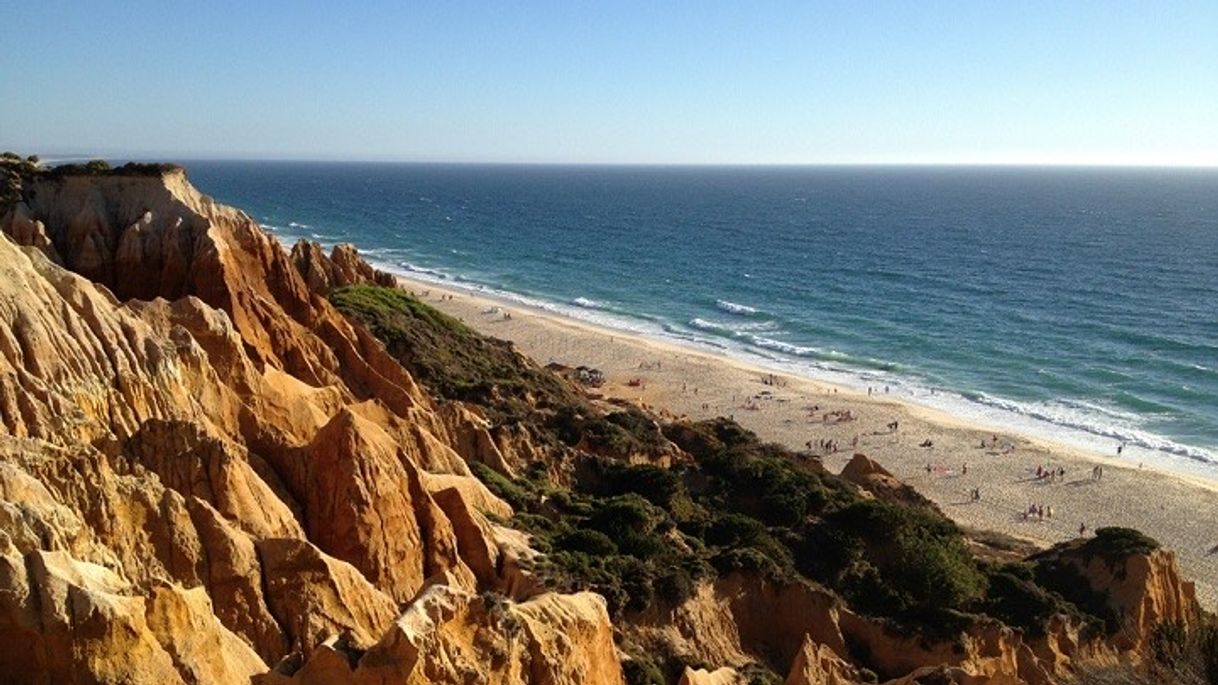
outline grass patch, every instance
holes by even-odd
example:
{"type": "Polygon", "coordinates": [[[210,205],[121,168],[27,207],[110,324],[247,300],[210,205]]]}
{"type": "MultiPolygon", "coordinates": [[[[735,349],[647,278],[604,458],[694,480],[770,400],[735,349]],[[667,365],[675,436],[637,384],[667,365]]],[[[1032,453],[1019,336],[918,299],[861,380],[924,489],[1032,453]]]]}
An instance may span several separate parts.
{"type": "Polygon", "coordinates": [[[366,285],[357,285],[334,289],[328,298],[343,314],[365,325],[424,386],[443,398],[481,404],[501,415],[520,416],[528,414],[534,404],[565,406],[578,403],[577,397],[557,376],[533,365],[514,350],[510,343],[480,335],[458,320],[435,309],[397,288],[366,285]]]}

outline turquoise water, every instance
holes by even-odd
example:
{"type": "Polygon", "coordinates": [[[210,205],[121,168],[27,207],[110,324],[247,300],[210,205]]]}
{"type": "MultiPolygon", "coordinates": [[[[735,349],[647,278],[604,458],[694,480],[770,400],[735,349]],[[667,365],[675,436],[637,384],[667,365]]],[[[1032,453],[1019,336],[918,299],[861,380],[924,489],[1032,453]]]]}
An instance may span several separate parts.
{"type": "Polygon", "coordinates": [[[488,291],[601,324],[721,351],[743,359],[860,387],[888,385],[892,394],[959,414],[1115,454],[1116,444],[1127,443],[1124,458],[1218,475],[1218,171],[940,168],[661,168],[197,162],[187,165],[195,185],[220,200],[240,207],[287,242],[303,236],[323,243],[352,242],[382,268],[488,291]]]}

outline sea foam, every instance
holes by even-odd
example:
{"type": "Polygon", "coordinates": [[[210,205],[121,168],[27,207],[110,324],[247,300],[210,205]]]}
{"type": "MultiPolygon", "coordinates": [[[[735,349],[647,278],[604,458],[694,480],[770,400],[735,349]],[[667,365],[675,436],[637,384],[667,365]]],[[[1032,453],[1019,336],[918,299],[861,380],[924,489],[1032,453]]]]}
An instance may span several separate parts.
{"type": "Polygon", "coordinates": [[[758,312],[756,308],[746,305],[740,304],[721,299],[716,301],[716,306],[722,310],[733,314],[742,315],[752,315],[758,312]]]}

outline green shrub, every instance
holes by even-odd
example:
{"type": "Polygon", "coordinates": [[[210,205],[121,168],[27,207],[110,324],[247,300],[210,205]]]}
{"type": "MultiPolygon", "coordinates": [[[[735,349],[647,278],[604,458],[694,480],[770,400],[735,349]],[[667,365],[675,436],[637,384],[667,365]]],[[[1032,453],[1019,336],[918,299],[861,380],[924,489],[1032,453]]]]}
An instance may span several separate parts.
{"type": "Polygon", "coordinates": [[[727,574],[738,571],[759,573],[772,578],[779,578],[783,576],[783,569],[767,555],[752,547],[726,549],[715,554],[710,561],[712,566],[721,574],[727,574]]]}
{"type": "Polygon", "coordinates": [[[582,406],[583,400],[552,373],[540,368],[517,353],[510,343],[480,335],[458,320],[431,307],[400,289],[368,285],[358,285],[334,289],[328,298],[340,312],[366,326],[407,369],[426,387],[442,397],[482,404],[493,418],[501,421],[526,419],[534,411],[529,399],[540,406],[582,406]]]}
{"type": "MultiPolygon", "coordinates": [[[[893,596],[887,601],[895,612],[916,612],[931,609],[959,609],[982,596],[986,588],[985,576],[968,550],[957,528],[943,517],[926,511],[879,500],[861,500],[832,514],[828,521],[839,528],[839,539],[844,549],[863,550],[862,554],[878,574],[877,583],[889,589],[893,596]],[[851,543],[842,538],[852,538],[857,541],[851,543]]],[[[849,597],[855,601],[874,603],[874,596],[865,595],[873,590],[855,578],[851,585],[860,588],[849,597]]]]}
{"type": "Polygon", "coordinates": [[[985,598],[979,607],[981,611],[1013,627],[1020,628],[1033,638],[1045,635],[1048,622],[1055,615],[1081,616],[1077,608],[1034,582],[1030,569],[1024,564],[1011,564],[989,575],[989,588],[985,598]]]}
{"type": "Polygon", "coordinates": [[[481,462],[470,462],[469,466],[473,474],[483,482],[491,492],[511,505],[514,509],[521,510],[525,509],[531,500],[529,493],[521,486],[481,462]]]}
{"type": "Polygon", "coordinates": [[[733,513],[728,513],[713,519],[706,531],[704,539],[708,544],[721,547],[741,547],[750,546],[756,541],[766,535],[766,529],[759,521],[743,514],[733,513]]]}
{"type": "Polygon", "coordinates": [[[655,594],[671,606],[679,605],[692,596],[694,588],[694,580],[686,569],[679,567],[666,569],[654,582],[655,594]]]}
{"type": "Polygon", "coordinates": [[[623,672],[627,685],[666,685],[666,680],[662,671],[655,663],[646,657],[634,656],[622,662],[623,672]]]}
{"type": "Polygon", "coordinates": [[[782,685],[784,679],[763,665],[757,663],[753,663],[745,666],[739,671],[749,685],[782,685]]]}
{"type": "Polygon", "coordinates": [[[582,445],[597,452],[622,457],[637,454],[659,454],[666,446],[665,439],[653,421],[637,408],[632,407],[602,415],[578,404],[572,404],[561,408],[553,416],[550,425],[560,440],[569,446],[582,445]]]}
{"type": "Polygon", "coordinates": [[[604,502],[599,509],[588,519],[587,524],[611,537],[618,539],[636,534],[652,531],[659,513],[654,512],[647,501],[635,495],[626,495],[612,498],[604,502]]]}
{"type": "Polygon", "coordinates": [[[1037,558],[1034,568],[1034,575],[1036,584],[1058,595],[1076,607],[1079,611],[1100,623],[1110,635],[1121,629],[1121,616],[1108,602],[1108,598],[1102,593],[1093,590],[1087,578],[1082,575],[1075,564],[1056,555],[1049,555],[1037,558]]]}
{"type": "Polygon", "coordinates": [[[607,495],[636,494],[661,507],[669,508],[682,489],[680,477],[672,470],[650,465],[629,465],[609,460],[596,460],[594,467],[601,482],[599,490],[607,495]]]}
{"type": "Polygon", "coordinates": [[[592,555],[613,555],[618,553],[618,547],[608,536],[598,530],[576,529],[560,535],[555,542],[557,547],[564,550],[580,552],[592,555]]]}
{"type": "Polygon", "coordinates": [[[1089,556],[1098,556],[1106,561],[1110,565],[1122,562],[1130,556],[1139,555],[1146,555],[1160,548],[1160,544],[1155,540],[1137,530],[1119,527],[1104,527],[1096,530],[1094,536],[1086,541],[1082,548],[1082,552],[1089,556]]]}

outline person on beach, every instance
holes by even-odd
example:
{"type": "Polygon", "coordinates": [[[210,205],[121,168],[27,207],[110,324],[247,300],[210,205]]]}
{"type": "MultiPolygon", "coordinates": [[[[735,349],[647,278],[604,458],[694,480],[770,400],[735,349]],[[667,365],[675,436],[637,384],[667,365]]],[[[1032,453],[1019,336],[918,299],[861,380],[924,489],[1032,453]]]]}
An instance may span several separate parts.
{"type": "Polygon", "coordinates": [[[1118,445],[1116,454],[1119,456],[1123,453],[1124,443],[1122,443],[1118,445]]]}
{"type": "Polygon", "coordinates": [[[1079,530],[1079,536],[1081,537],[1085,535],[1087,528],[1085,523],[1080,523],[1079,530]]]}

